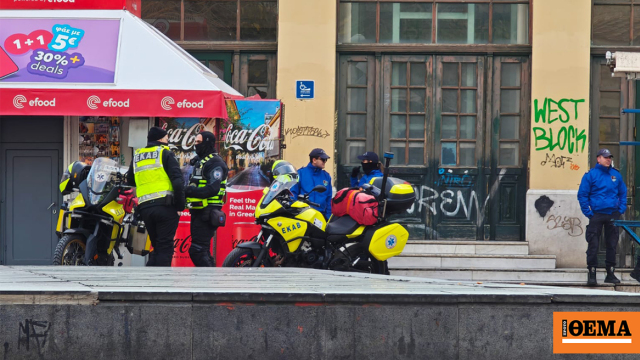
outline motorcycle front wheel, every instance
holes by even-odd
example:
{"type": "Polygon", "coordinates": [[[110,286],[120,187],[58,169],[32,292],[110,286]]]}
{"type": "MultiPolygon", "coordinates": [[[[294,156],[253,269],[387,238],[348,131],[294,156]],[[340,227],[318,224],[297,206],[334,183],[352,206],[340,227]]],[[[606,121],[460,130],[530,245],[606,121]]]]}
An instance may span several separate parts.
{"type": "MultiPolygon", "coordinates": [[[[252,267],[256,260],[256,257],[251,249],[241,248],[236,248],[228,254],[223,263],[222,267],[252,267]]],[[[268,266],[268,264],[264,259],[260,267],[268,266]]]]}
{"type": "Polygon", "coordinates": [[[75,234],[65,234],[59,241],[54,252],[53,265],[80,266],[84,265],[84,260],[86,241],[83,236],[75,234]]]}

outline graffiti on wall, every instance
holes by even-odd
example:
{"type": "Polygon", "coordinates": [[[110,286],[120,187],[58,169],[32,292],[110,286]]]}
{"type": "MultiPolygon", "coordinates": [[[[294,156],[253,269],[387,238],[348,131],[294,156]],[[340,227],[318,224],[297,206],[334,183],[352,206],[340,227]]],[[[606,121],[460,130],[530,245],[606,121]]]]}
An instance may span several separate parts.
{"type": "Polygon", "coordinates": [[[573,159],[572,157],[546,153],[545,160],[541,161],[541,166],[547,166],[552,168],[565,169],[575,170],[579,170],[581,168],[577,164],[573,163],[573,159]]]}
{"type": "Polygon", "coordinates": [[[289,136],[293,139],[300,137],[306,137],[325,138],[329,137],[330,133],[326,130],[317,127],[311,126],[299,126],[291,128],[285,128],[284,131],[285,136],[289,136]]]}
{"type": "Polygon", "coordinates": [[[446,170],[441,168],[438,172],[438,179],[433,183],[438,187],[447,186],[470,187],[474,185],[472,176],[468,175],[468,171],[461,175],[456,174],[452,174],[452,170],[446,170]]]}
{"type": "Polygon", "coordinates": [[[555,100],[551,98],[545,98],[544,100],[534,99],[534,118],[535,124],[533,128],[533,134],[535,150],[540,151],[546,150],[550,151],[559,150],[566,151],[570,154],[579,153],[583,153],[587,142],[587,136],[586,129],[574,125],[569,122],[578,120],[580,104],[585,103],[585,99],[565,99],[555,100]]]}
{"type": "Polygon", "coordinates": [[[486,207],[489,200],[489,196],[482,202],[473,189],[466,197],[461,190],[444,190],[440,192],[428,186],[422,186],[420,187],[414,187],[416,194],[416,203],[407,212],[412,215],[416,210],[420,213],[424,207],[434,215],[441,214],[448,217],[457,217],[462,213],[467,220],[471,220],[474,206],[477,214],[476,223],[479,224],[483,222],[486,207]]]}
{"type": "Polygon", "coordinates": [[[583,235],[584,231],[582,227],[582,222],[580,218],[571,216],[566,216],[550,214],[547,218],[545,222],[547,230],[552,230],[561,229],[567,232],[568,235],[572,237],[577,237],[583,235]]]}

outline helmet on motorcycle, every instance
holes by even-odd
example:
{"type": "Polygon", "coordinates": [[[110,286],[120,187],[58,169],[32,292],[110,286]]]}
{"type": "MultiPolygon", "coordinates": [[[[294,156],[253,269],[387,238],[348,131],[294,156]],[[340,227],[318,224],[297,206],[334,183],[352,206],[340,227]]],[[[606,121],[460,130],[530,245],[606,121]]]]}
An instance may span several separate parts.
{"type": "Polygon", "coordinates": [[[62,195],[66,195],[72,192],[77,189],[80,183],[85,180],[91,168],[92,167],[80,161],[76,161],[71,164],[68,167],[65,171],[61,179],[59,187],[62,195]]]}
{"type": "Polygon", "coordinates": [[[272,175],[274,179],[281,175],[289,175],[296,179],[297,179],[297,172],[294,166],[288,162],[283,160],[279,160],[275,162],[274,163],[272,167],[272,175]]]}

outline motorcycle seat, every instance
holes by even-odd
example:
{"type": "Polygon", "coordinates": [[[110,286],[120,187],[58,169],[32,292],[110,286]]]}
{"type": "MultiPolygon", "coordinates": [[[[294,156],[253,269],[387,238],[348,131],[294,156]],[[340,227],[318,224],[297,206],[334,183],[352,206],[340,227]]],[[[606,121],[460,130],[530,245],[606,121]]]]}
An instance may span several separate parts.
{"type": "Polygon", "coordinates": [[[325,231],[328,235],[347,235],[352,233],[361,226],[347,214],[345,216],[334,218],[327,224],[325,231]]]}

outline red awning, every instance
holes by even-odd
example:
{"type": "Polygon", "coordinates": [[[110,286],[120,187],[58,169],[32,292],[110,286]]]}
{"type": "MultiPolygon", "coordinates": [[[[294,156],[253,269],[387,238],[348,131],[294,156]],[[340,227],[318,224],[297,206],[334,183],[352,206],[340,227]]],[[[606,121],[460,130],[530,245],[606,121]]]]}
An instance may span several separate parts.
{"type": "Polygon", "coordinates": [[[125,10],[0,10],[0,115],[150,116],[227,118],[225,98],[239,99],[243,97],[203,65],[153,27],[125,10]]]}

